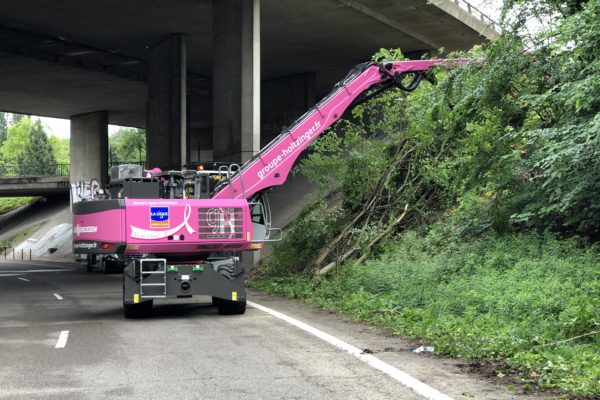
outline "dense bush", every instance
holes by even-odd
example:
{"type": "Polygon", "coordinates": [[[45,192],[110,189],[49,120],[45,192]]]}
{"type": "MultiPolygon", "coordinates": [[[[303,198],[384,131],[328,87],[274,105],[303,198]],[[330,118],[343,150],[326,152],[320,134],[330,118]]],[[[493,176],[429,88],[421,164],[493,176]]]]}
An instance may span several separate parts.
{"type": "Polygon", "coordinates": [[[596,247],[583,248],[576,240],[559,240],[549,236],[531,234],[491,236],[470,243],[448,237],[448,232],[456,232],[456,227],[440,223],[425,236],[410,231],[379,259],[345,268],[337,275],[323,280],[313,280],[301,275],[287,275],[255,282],[254,286],[267,292],[305,300],[324,308],[347,313],[358,319],[384,326],[401,335],[419,338],[440,353],[470,359],[504,360],[507,364],[521,371],[517,382],[549,388],[560,388],[575,395],[600,395],[600,337],[592,334],[567,342],[561,341],[600,330],[600,253],[596,247]]]}
{"type": "MultiPolygon", "coordinates": [[[[560,389],[577,396],[600,396],[600,272],[598,243],[600,232],[600,1],[506,0],[504,10],[506,29],[498,40],[457,56],[484,61],[437,73],[439,86],[424,85],[409,95],[393,91],[354,110],[349,121],[339,124],[315,144],[315,151],[301,163],[300,171],[327,190],[333,187],[341,198],[338,208],[315,207],[295,220],[284,240],[264,263],[266,275],[254,285],[264,290],[306,300],[329,309],[350,313],[356,318],[389,327],[399,334],[420,338],[442,353],[465,358],[487,359],[518,369],[523,384],[560,389]],[[323,264],[341,266],[333,277],[315,279],[314,269],[326,274],[323,264]],[[396,224],[404,206],[408,208],[408,217],[396,224]],[[381,232],[390,233],[382,240],[373,240],[381,232]]],[[[399,50],[383,50],[374,57],[378,60],[399,59],[399,50]]]]}

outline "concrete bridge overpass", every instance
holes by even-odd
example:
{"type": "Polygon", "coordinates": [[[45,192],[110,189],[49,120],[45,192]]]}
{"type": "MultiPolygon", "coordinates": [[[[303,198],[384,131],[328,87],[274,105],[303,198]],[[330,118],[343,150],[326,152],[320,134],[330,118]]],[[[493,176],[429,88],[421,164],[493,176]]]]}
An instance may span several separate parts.
{"type": "Polygon", "coordinates": [[[70,164],[57,164],[55,165],[6,165],[0,166],[0,197],[33,196],[45,196],[68,195],[70,191],[70,164]]]}
{"type": "Polygon", "coordinates": [[[96,177],[106,180],[108,123],[147,128],[148,164],[167,168],[202,159],[242,162],[324,95],[353,65],[368,59],[380,48],[400,48],[412,58],[443,48],[447,51],[465,49],[496,36],[495,26],[487,17],[463,0],[201,0],[130,0],[117,2],[110,0],[5,0],[0,3],[0,110],[5,111],[71,119],[71,181],[96,177]]]}

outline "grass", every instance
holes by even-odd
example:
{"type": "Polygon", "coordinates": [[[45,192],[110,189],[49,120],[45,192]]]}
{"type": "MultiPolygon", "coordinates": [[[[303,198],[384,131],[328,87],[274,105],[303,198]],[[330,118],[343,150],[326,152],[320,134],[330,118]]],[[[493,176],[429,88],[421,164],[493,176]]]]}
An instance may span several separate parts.
{"type": "Polygon", "coordinates": [[[388,328],[398,335],[421,339],[422,343],[435,346],[436,352],[464,359],[486,360],[507,367],[498,371],[498,375],[510,374],[523,387],[555,389],[574,397],[600,396],[600,335],[592,333],[600,330],[600,251],[594,246],[586,248],[575,240],[559,240],[552,237],[532,234],[517,234],[506,236],[491,236],[470,242],[441,240],[435,229],[428,234],[408,233],[378,259],[369,261],[362,265],[350,265],[330,278],[315,280],[305,273],[263,277],[250,285],[265,292],[302,300],[323,308],[348,314],[357,319],[388,328]]]}
{"type": "Polygon", "coordinates": [[[38,197],[5,197],[0,199],[0,214],[3,214],[7,212],[17,208],[31,203],[35,201],[38,197]]]}

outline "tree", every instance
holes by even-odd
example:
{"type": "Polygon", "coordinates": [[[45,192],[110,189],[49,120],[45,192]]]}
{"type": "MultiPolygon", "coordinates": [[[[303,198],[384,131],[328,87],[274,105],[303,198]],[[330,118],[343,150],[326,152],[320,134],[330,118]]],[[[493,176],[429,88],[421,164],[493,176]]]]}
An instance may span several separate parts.
{"type": "Polygon", "coordinates": [[[21,120],[25,119],[29,119],[29,117],[25,115],[21,114],[17,114],[13,113],[12,116],[12,120],[11,124],[18,124],[21,120]]]}
{"type": "Polygon", "coordinates": [[[7,137],[8,121],[8,114],[3,112],[0,112],[0,146],[3,144],[7,137]]]}
{"type": "Polygon", "coordinates": [[[53,169],[57,163],[52,147],[48,139],[48,137],[39,119],[32,123],[32,128],[29,133],[29,139],[18,158],[19,165],[28,169],[24,172],[28,174],[42,175],[53,169]]]}
{"type": "Polygon", "coordinates": [[[17,165],[19,156],[24,149],[28,141],[30,133],[33,127],[33,122],[29,117],[19,118],[18,122],[14,123],[7,128],[7,139],[5,140],[0,148],[0,154],[5,165],[17,165]]]}
{"type": "Polygon", "coordinates": [[[66,164],[70,163],[70,142],[69,138],[63,138],[55,136],[50,136],[48,139],[50,144],[52,147],[56,160],[60,164],[66,164]]]}
{"type": "Polygon", "coordinates": [[[109,140],[112,161],[117,162],[144,162],[146,157],[146,137],[145,130],[134,128],[122,128],[110,136],[109,140]]]}

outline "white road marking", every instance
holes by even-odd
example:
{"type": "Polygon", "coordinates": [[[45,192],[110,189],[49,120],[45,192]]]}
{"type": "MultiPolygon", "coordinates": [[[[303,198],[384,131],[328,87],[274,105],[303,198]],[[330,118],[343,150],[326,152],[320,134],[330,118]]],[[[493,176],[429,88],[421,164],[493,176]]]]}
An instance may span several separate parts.
{"type": "MultiPolygon", "coordinates": [[[[66,270],[73,269],[75,269],[71,266],[65,266],[53,264],[52,265],[46,264],[42,264],[34,262],[29,261],[11,260],[6,260],[2,259],[1,261],[0,259],[0,265],[5,264],[15,265],[22,266],[33,266],[49,268],[66,269],[66,270]]],[[[69,263],[72,264],[74,263],[69,263]]]]}
{"type": "Polygon", "coordinates": [[[52,294],[57,298],[55,299],[62,300],[63,300],[63,297],[60,295],[56,293],[52,294]]]}
{"type": "Polygon", "coordinates": [[[7,273],[9,274],[0,273],[0,277],[4,277],[19,276],[24,274],[14,273],[7,273]]]}
{"type": "Polygon", "coordinates": [[[57,342],[55,346],[56,349],[63,348],[66,346],[67,341],[69,333],[68,329],[67,331],[61,331],[57,342]]]}
{"type": "Polygon", "coordinates": [[[414,391],[427,399],[434,400],[452,400],[452,398],[444,394],[404,372],[370,354],[364,354],[362,350],[344,341],[322,331],[294,318],[264,306],[248,301],[248,305],[267,313],[301,329],[338,348],[349,353],[361,361],[386,374],[414,391]]]}
{"type": "Polygon", "coordinates": [[[26,278],[19,277],[18,279],[24,281],[29,282],[30,280],[26,278]]]}
{"type": "Polygon", "coordinates": [[[27,270],[1,270],[0,273],[35,273],[54,272],[62,272],[73,271],[76,269],[31,269],[27,270]]]}

